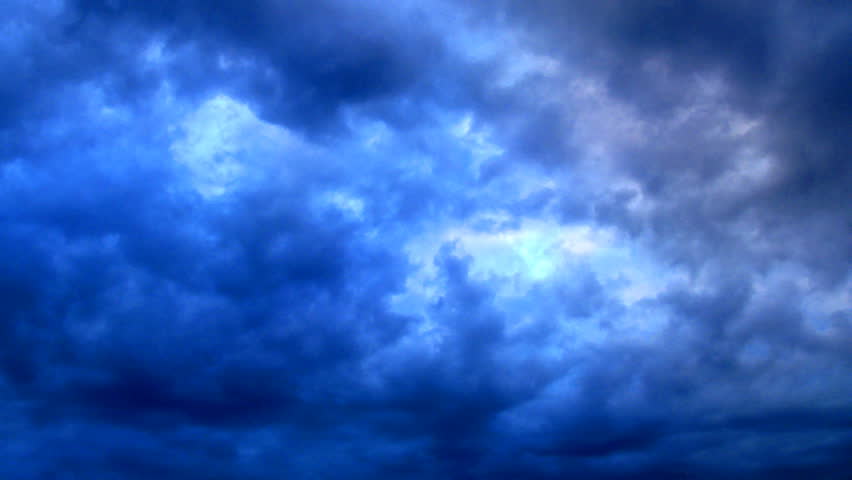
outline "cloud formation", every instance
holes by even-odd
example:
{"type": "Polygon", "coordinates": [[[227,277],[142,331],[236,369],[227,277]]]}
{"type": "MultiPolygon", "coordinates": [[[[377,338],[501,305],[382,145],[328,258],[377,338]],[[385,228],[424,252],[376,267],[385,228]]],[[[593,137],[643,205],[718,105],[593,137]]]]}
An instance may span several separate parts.
{"type": "Polygon", "coordinates": [[[354,2],[66,0],[10,3],[0,29],[0,266],[0,433],[0,477],[12,479],[310,479],[315,478],[588,479],[847,478],[852,444],[850,285],[850,64],[852,11],[844,2],[646,1],[354,2]]]}

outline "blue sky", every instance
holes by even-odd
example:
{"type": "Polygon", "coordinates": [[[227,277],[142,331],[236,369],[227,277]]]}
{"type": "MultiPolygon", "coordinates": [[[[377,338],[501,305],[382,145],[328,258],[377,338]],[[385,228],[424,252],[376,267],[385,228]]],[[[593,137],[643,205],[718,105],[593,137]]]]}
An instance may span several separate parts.
{"type": "Polygon", "coordinates": [[[846,479],[852,471],[852,308],[850,177],[852,8],[838,1],[399,1],[8,0],[0,26],[0,433],[0,477],[7,479],[565,479],[846,479]]]}

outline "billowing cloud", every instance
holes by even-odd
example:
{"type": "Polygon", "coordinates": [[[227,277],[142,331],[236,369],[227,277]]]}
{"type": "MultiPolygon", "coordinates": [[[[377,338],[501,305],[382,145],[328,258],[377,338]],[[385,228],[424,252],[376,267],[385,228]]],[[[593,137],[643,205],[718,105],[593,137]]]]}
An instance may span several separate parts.
{"type": "Polygon", "coordinates": [[[426,479],[847,478],[852,443],[850,285],[849,60],[852,11],[842,2],[639,1],[355,2],[57,0],[46,2],[11,1],[0,29],[0,280],[0,433],[0,476],[14,480],[57,478],[134,479],[422,478],[426,479]]]}

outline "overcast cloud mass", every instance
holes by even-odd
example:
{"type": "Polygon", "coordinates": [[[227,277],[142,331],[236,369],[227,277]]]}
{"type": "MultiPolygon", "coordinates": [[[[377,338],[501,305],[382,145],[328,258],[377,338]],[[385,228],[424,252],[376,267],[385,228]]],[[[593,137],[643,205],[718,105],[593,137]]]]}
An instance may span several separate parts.
{"type": "Polygon", "coordinates": [[[0,26],[0,464],[0,478],[11,480],[550,479],[849,479],[852,474],[852,227],[852,9],[848,2],[824,0],[508,0],[496,1],[268,0],[4,0],[0,26]]]}

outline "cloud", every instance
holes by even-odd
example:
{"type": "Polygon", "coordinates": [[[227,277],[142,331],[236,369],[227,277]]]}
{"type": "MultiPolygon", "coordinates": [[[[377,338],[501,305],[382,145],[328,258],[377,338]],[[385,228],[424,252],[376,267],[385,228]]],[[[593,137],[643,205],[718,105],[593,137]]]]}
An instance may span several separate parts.
{"type": "Polygon", "coordinates": [[[850,368],[848,190],[848,7],[840,2],[594,2],[401,3],[391,8],[380,2],[150,2],[78,1],[9,4],[0,55],[0,221],[0,430],[0,476],[16,480],[51,478],[271,479],[276,478],[843,478],[849,467],[850,368]]]}

